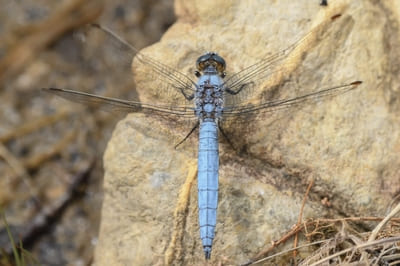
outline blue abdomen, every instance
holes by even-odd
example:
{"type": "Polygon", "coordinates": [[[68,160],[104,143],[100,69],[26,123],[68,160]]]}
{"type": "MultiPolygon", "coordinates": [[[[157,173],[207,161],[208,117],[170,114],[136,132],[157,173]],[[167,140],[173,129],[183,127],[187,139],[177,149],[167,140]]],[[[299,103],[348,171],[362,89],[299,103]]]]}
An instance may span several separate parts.
{"type": "Polygon", "coordinates": [[[214,237],[216,222],[216,216],[218,201],[218,175],[219,163],[217,126],[214,121],[205,121],[200,124],[199,144],[198,167],[198,195],[199,217],[200,234],[206,258],[210,258],[212,244],[214,237]]]}

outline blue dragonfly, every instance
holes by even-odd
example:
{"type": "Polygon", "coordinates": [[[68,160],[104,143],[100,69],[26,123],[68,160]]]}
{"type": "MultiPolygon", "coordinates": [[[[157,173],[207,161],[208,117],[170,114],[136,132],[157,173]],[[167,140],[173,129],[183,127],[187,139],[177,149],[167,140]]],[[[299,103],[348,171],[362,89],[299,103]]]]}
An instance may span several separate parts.
{"type": "MultiPolygon", "coordinates": [[[[44,90],[75,102],[92,103],[129,112],[141,112],[154,117],[166,117],[172,121],[195,118],[196,121],[191,130],[178,145],[187,139],[195,130],[199,128],[198,161],[198,202],[200,235],[206,260],[210,258],[217,220],[219,166],[218,137],[219,131],[232,147],[234,146],[225,130],[225,126],[231,127],[238,125],[237,121],[248,122],[252,118],[268,113],[299,106],[326,98],[333,97],[353,90],[360,85],[362,81],[351,81],[335,86],[322,87],[291,97],[283,97],[278,93],[271,93],[257,94],[257,90],[264,82],[272,77],[287,77],[287,68],[283,67],[287,61],[297,53],[298,47],[309,43],[326,27],[324,23],[316,27],[302,38],[285,49],[275,54],[265,57],[254,64],[232,75],[226,75],[226,61],[215,52],[208,52],[197,58],[195,74],[198,80],[195,81],[187,75],[144,54],[109,30],[97,24],[91,25],[106,36],[120,44],[129,59],[135,57],[137,67],[144,67],[151,70],[159,86],[156,92],[161,95],[166,94],[170,97],[165,104],[140,102],[107,97],[71,90],[56,88],[48,88],[44,90]]],[[[286,79],[281,78],[279,83],[274,85],[275,89],[279,89],[286,79]]],[[[341,15],[335,15],[330,21],[336,20],[341,15]]]]}

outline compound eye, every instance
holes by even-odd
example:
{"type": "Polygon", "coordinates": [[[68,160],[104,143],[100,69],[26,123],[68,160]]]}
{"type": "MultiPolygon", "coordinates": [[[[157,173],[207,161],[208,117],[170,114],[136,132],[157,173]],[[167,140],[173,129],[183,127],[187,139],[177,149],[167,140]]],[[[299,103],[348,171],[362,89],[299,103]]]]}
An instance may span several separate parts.
{"type": "Polygon", "coordinates": [[[218,62],[217,63],[217,70],[219,73],[223,73],[225,69],[225,65],[218,62]]]}
{"type": "Polygon", "coordinates": [[[212,55],[212,59],[216,64],[217,71],[220,73],[223,73],[225,71],[226,65],[225,61],[222,57],[215,53],[212,55]]]}
{"type": "Polygon", "coordinates": [[[199,57],[196,62],[196,66],[198,71],[203,71],[207,66],[211,56],[210,53],[208,53],[204,55],[199,57]]]}
{"type": "Polygon", "coordinates": [[[223,73],[226,67],[225,60],[216,53],[212,52],[209,52],[204,55],[199,57],[196,62],[196,66],[198,71],[202,71],[210,65],[214,66],[219,73],[223,73]]]}

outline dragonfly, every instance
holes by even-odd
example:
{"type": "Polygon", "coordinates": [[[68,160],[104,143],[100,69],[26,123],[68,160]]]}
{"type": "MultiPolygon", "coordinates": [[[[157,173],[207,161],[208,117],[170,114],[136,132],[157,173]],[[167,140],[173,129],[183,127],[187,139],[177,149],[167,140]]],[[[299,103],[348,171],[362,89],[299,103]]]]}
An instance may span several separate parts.
{"type": "Polygon", "coordinates": [[[316,35],[330,23],[338,18],[341,14],[333,16],[326,24],[322,23],[297,41],[280,52],[266,57],[236,73],[230,75],[226,75],[226,63],[223,57],[215,52],[207,52],[198,57],[196,61],[195,81],[187,75],[144,54],[108,29],[98,24],[91,25],[96,29],[118,42],[134,57],[138,65],[150,69],[159,85],[156,90],[160,95],[167,94],[170,98],[163,104],[113,98],[78,91],[56,88],[45,88],[44,90],[70,100],[78,102],[99,104],[129,112],[140,112],[155,118],[160,117],[166,117],[172,121],[177,121],[181,119],[192,119],[196,121],[192,129],[179,144],[186,140],[197,128],[199,132],[198,151],[198,213],[200,236],[205,257],[208,261],[211,256],[212,246],[216,231],[218,199],[219,159],[219,151],[218,132],[231,143],[224,129],[227,121],[246,121],[250,118],[269,113],[302,105],[322,99],[336,96],[356,89],[363,82],[358,80],[348,82],[335,86],[323,87],[292,97],[281,97],[279,93],[269,94],[257,94],[255,88],[262,86],[264,81],[274,76],[285,76],[287,68],[281,66],[296,53],[297,49],[303,45],[311,42],[316,35]],[[249,100],[255,97],[255,101],[249,100]]]}

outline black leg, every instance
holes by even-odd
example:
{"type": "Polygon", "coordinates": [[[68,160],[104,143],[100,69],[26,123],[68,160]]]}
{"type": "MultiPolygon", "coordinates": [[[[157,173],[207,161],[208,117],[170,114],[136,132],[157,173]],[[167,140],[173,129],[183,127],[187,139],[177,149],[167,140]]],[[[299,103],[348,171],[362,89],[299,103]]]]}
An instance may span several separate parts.
{"type": "Polygon", "coordinates": [[[250,86],[251,83],[254,83],[252,82],[247,82],[249,83],[242,84],[239,89],[235,90],[236,91],[229,89],[231,88],[226,88],[225,91],[230,94],[232,95],[236,95],[237,94],[244,88],[248,86],[250,86]]]}
{"type": "Polygon", "coordinates": [[[185,137],[184,139],[177,144],[176,144],[174,148],[176,149],[177,147],[185,141],[186,141],[186,140],[196,129],[197,128],[199,127],[199,120],[196,124],[191,130],[185,137]]]}
{"type": "Polygon", "coordinates": [[[181,92],[185,98],[186,99],[189,101],[190,101],[194,98],[194,94],[190,95],[190,96],[185,93],[183,88],[178,88],[181,92]]]}
{"type": "Polygon", "coordinates": [[[233,144],[227,135],[224,131],[222,127],[220,122],[218,122],[218,127],[220,131],[221,132],[223,137],[227,140],[228,144],[230,145],[233,150],[235,150],[235,148],[233,144]]]}

